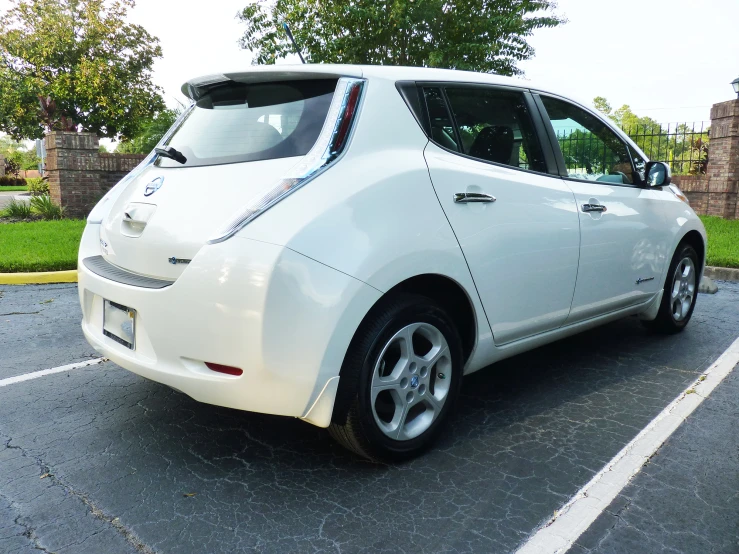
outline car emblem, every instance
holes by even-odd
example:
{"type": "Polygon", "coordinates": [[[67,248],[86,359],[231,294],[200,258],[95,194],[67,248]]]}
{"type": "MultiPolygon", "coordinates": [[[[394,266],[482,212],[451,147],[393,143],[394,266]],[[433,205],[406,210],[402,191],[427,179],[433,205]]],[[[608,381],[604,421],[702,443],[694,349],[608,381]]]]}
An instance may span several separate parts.
{"type": "Polygon", "coordinates": [[[413,389],[417,388],[419,384],[419,379],[417,375],[413,375],[411,379],[410,384],[413,389]]]}
{"type": "Polygon", "coordinates": [[[189,259],[182,259],[174,257],[170,257],[169,259],[168,257],[168,262],[173,265],[182,264],[188,264],[192,261],[189,259]]]}
{"type": "Polygon", "coordinates": [[[148,197],[155,193],[162,186],[164,178],[162,177],[157,177],[146,185],[144,195],[148,197]]]}

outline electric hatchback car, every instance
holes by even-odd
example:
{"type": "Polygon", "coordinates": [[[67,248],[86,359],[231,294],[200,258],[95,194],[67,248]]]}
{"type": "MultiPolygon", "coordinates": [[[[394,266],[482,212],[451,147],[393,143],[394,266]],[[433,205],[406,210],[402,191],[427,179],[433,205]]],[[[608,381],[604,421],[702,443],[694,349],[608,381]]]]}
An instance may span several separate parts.
{"type": "Polygon", "coordinates": [[[421,453],[443,430],[459,394],[462,377],[507,357],[620,318],[637,315],[649,327],[668,334],[682,330],[690,320],[704,263],[706,232],[663,163],[653,162],[621,131],[591,108],[529,83],[493,75],[420,68],[304,65],[261,67],[192,79],[182,87],[192,103],[143,163],[107,193],[89,215],[79,254],[79,288],[85,337],[100,353],[135,373],[179,390],[199,401],[236,409],[295,417],[329,430],[340,443],[362,456],[383,461],[401,460],[421,453]]]}

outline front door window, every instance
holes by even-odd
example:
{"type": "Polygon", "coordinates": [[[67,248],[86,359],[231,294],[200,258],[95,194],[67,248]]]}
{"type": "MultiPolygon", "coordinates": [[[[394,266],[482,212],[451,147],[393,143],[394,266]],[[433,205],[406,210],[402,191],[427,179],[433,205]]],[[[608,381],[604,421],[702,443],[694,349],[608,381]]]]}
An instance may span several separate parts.
{"type": "Polygon", "coordinates": [[[572,104],[551,97],[541,96],[542,100],[554,129],[566,166],[568,178],[577,180],[606,182],[620,184],[632,184],[640,179],[635,173],[627,146],[616,133],[594,115],[572,104]]]}

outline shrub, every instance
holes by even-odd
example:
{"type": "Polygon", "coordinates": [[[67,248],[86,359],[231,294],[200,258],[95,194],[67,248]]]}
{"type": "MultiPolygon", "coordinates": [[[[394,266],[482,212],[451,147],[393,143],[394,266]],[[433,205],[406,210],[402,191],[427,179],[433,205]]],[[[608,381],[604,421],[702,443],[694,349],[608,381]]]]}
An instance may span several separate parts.
{"type": "Polygon", "coordinates": [[[32,197],[30,203],[30,207],[33,212],[39,215],[46,220],[54,220],[63,218],[64,210],[62,207],[54,203],[48,194],[47,195],[35,196],[32,197]]]}
{"type": "Polygon", "coordinates": [[[27,178],[27,185],[32,196],[49,195],[49,187],[48,180],[44,178],[27,178]]]}
{"type": "Polygon", "coordinates": [[[2,217],[7,217],[19,219],[26,219],[30,218],[32,214],[30,205],[25,202],[12,199],[10,202],[1,213],[2,217]]]}
{"type": "Polygon", "coordinates": [[[13,177],[9,175],[0,176],[0,187],[4,186],[13,187],[26,186],[27,184],[26,179],[13,177]]]}

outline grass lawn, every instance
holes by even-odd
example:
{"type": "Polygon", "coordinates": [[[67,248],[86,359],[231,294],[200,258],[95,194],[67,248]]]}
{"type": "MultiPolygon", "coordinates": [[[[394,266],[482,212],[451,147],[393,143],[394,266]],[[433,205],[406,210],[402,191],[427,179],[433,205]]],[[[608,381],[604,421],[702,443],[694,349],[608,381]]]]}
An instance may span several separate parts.
{"type": "Polygon", "coordinates": [[[0,192],[26,192],[29,190],[28,186],[4,186],[0,187],[0,192]]]}
{"type": "Polygon", "coordinates": [[[78,248],[81,236],[85,226],[85,220],[65,219],[67,220],[46,221],[0,224],[0,272],[25,272],[52,271],[76,269],[78,248]]]}
{"type": "Polygon", "coordinates": [[[713,266],[739,268],[739,220],[725,220],[721,218],[713,216],[700,216],[706,228],[708,240],[707,265],[713,266]]]}

